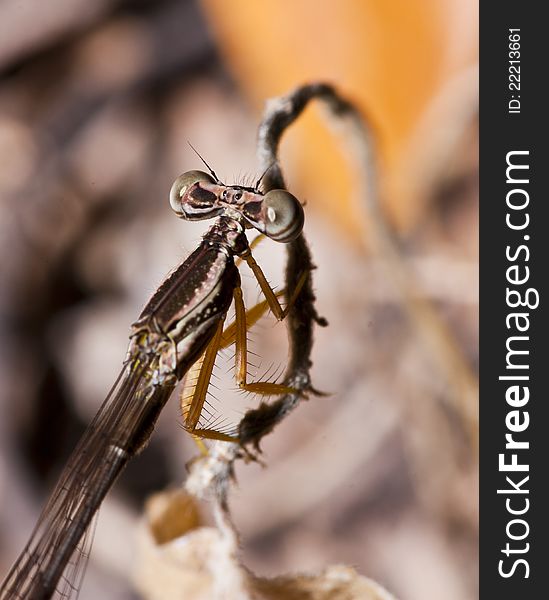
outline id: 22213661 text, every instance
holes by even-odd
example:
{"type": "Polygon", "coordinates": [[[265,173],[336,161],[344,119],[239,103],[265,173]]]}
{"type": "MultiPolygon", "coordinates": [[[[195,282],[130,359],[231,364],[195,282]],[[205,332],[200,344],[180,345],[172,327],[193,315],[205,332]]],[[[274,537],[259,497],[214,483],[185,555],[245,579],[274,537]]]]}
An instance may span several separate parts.
{"type": "Polygon", "coordinates": [[[508,64],[508,88],[511,94],[508,104],[508,112],[511,114],[517,114],[521,112],[520,92],[521,88],[520,77],[520,29],[516,28],[510,28],[508,36],[509,41],[508,64]]]}

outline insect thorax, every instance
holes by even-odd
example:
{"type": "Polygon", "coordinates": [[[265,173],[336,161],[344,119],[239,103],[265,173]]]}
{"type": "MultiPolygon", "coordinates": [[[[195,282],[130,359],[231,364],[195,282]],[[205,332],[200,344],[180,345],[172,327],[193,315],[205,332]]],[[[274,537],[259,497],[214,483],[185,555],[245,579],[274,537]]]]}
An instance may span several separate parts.
{"type": "Polygon", "coordinates": [[[233,218],[229,216],[221,216],[214,224],[203,237],[203,240],[212,244],[218,245],[226,250],[231,255],[241,255],[245,253],[249,246],[248,241],[244,232],[245,228],[241,221],[241,218],[233,218]]]}

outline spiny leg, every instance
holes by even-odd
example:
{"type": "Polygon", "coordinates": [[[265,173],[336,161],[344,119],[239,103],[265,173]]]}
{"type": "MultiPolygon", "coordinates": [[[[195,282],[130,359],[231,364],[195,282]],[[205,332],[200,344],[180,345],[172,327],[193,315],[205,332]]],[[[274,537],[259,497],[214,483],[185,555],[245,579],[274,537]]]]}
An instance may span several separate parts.
{"type": "Polygon", "coordinates": [[[265,297],[270,309],[279,321],[283,320],[287,315],[298,296],[307,278],[308,273],[303,273],[300,277],[295,289],[293,291],[287,306],[283,309],[278,299],[278,294],[273,291],[262,270],[253,257],[250,251],[241,256],[249,266],[257,280],[265,297]]]}
{"type": "MultiPolygon", "coordinates": [[[[243,260],[246,260],[250,266],[266,298],[251,308],[246,310],[245,317],[246,329],[250,329],[270,308],[279,320],[285,319],[291,307],[297,298],[307,278],[307,273],[302,274],[286,308],[282,309],[278,299],[286,294],[285,288],[276,292],[271,288],[262,271],[259,266],[250,254],[242,256],[237,260],[237,264],[243,260]]],[[[236,339],[236,319],[223,331],[220,349],[224,349],[233,344],[236,339]]],[[[266,237],[264,234],[260,234],[250,243],[250,250],[266,237]]]]}
{"type": "MultiPolygon", "coordinates": [[[[244,311],[241,289],[234,293],[240,297],[240,302],[235,301],[238,318],[223,331],[221,322],[218,327],[213,338],[202,355],[194,364],[188,372],[180,400],[180,406],[184,421],[184,428],[192,435],[202,454],[207,454],[207,449],[201,439],[213,439],[225,441],[237,441],[237,437],[207,428],[198,427],[198,423],[204,410],[204,406],[216,356],[219,350],[226,348],[236,342],[237,333],[244,324],[244,333],[239,335],[240,340],[244,340],[245,350],[247,345],[246,330],[253,326],[269,308],[268,302],[264,300],[245,312],[244,311]],[[244,320],[240,318],[244,312],[244,320]]],[[[293,389],[283,385],[282,391],[275,391],[271,390],[267,393],[287,393],[293,389]]],[[[284,289],[275,294],[279,296],[284,295],[284,289]]],[[[261,394],[261,390],[252,390],[261,394]]],[[[247,361],[244,357],[244,366],[247,361]]]]}
{"type": "MultiPolygon", "coordinates": [[[[194,438],[202,453],[206,454],[207,450],[201,440],[202,438],[226,441],[237,441],[237,437],[206,428],[199,428],[198,424],[203,411],[217,353],[220,347],[220,343],[223,330],[223,319],[218,325],[214,335],[201,358],[192,367],[188,375],[191,379],[189,387],[193,388],[192,397],[188,403],[186,397],[182,399],[181,404],[182,413],[184,418],[184,427],[194,438]],[[197,372],[196,379],[193,377],[197,372]]],[[[184,393],[188,388],[185,384],[184,393]]]]}
{"type": "MultiPolygon", "coordinates": [[[[200,438],[228,441],[238,441],[236,436],[197,426],[203,410],[217,352],[235,343],[236,380],[241,389],[262,395],[277,395],[296,392],[291,386],[269,382],[247,382],[247,330],[257,322],[269,307],[279,320],[284,319],[306,280],[306,272],[301,276],[287,306],[284,310],[277,298],[285,294],[285,290],[274,292],[267,281],[261,269],[249,252],[242,257],[248,263],[260,285],[266,299],[247,311],[245,310],[241,287],[235,288],[234,293],[236,317],[234,321],[223,331],[223,321],[220,322],[212,340],[203,355],[191,369],[187,378],[192,378],[190,387],[194,388],[190,402],[186,402],[186,384],[181,402],[181,408],[185,421],[184,427],[194,438],[202,453],[208,453],[200,438]],[[193,375],[197,373],[195,383],[193,375]]],[[[255,247],[265,236],[261,235],[252,240],[251,248],[255,247]]]]}
{"type": "MultiPolygon", "coordinates": [[[[263,300],[251,308],[246,310],[245,315],[245,321],[246,329],[248,330],[259,321],[260,318],[266,313],[269,308],[269,304],[267,300],[263,300]]],[[[220,349],[225,349],[236,342],[237,323],[235,318],[224,330],[221,338],[220,349]]],[[[274,294],[278,297],[285,295],[285,289],[279,291],[274,294]]]]}
{"type": "MultiPolygon", "coordinates": [[[[234,291],[235,311],[235,324],[236,328],[235,337],[235,372],[236,381],[240,389],[251,392],[263,395],[277,395],[297,392],[292,386],[270,382],[247,382],[247,332],[246,313],[243,300],[242,291],[240,287],[236,287],[234,291]]],[[[277,296],[271,291],[278,304],[277,296]]]]}
{"type": "MultiPolygon", "coordinates": [[[[196,362],[190,368],[186,376],[180,396],[180,410],[184,420],[184,427],[189,433],[193,433],[187,428],[187,422],[194,399],[196,387],[204,360],[205,351],[196,362]]],[[[199,449],[201,454],[205,456],[208,454],[208,449],[200,437],[193,435],[193,440],[199,449]]]]}

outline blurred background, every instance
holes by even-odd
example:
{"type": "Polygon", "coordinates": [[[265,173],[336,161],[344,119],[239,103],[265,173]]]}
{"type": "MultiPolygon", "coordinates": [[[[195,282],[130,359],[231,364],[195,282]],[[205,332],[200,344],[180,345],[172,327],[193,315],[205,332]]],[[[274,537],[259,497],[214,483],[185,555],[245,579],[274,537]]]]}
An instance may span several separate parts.
{"type": "MultiPolygon", "coordinates": [[[[313,385],[331,394],[302,404],[263,444],[265,467],[239,464],[230,507],[241,536],[245,564],[260,576],[319,569],[335,562],[352,565],[403,600],[467,600],[477,597],[477,447],[476,376],[478,357],[477,3],[473,0],[344,0],[332,3],[223,0],[49,0],[6,0],[0,6],[0,575],[4,574],[26,542],[46,497],[70,451],[111,387],[125,357],[129,327],[164,276],[193,250],[208,225],[181,223],[171,212],[166,198],[173,179],[183,171],[203,167],[186,142],[190,141],[228,184],[257,174],[255,133],[266,99],[316,79],[332,83],[367,115],[376,131],[381,205],[399,255],[389,263],[369,233],[375,226],[364,217],[362,174],[336,127],[329,129],[323,111],[311,108],[289,131],[282,144],[282,163],[289,188],[306,204],[306,235],[313,251],[318,310],[331,324],[316,333],[313,385]],[[402,284],[402,271],[414,285],[402,284]]],[[[180,484],[196,448],[182,429],[176,397],[167,404],[148,449],[131,464],[103,505],[81,598],[135,598],[129,574],[136,563],[133,535],[146,498],[155,491],[180,484]]],[[[266,241],[256,255],[273,281],[282,286],[283,249],[266,241]]],[[[261,357],[275,338],[284,349],[284,328],[267,321],[258,327],[255,350],[261,357]]],[[[257,298],[255,283],[243,269],[249,304],[257,298]]],[[[216,391],[220,411],[226,410],[223,388],[216,391]]],[[[256,365],[259,376],[267,372],[267,361],[256,365]]]]}

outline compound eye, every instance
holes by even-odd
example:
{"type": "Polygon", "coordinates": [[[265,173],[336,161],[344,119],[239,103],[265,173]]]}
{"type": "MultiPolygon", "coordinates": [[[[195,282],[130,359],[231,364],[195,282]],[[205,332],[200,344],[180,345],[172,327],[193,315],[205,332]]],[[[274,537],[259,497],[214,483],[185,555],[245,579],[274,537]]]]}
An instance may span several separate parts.
{"type": "Polygon", "coordinates": [[[180,175],[174,182],[170,191],[170,207],[179,215],[184,213],[182,206],[182,199],[190,188],[196,183],[201,182],[216,183],[212,176],[204,172],[196,170],[192,170],[180,175]]]}
{"type": "Polygon", "coordinates": [[[302,230],[304,222],[304,214],[303,209],[298,199],[286,190],[277,189],[269,191],[264,197],[263,202],[263,213],[265,228],[265,234],[273,240],[286,243],[292,241],[298,237],[302,230]]]}

